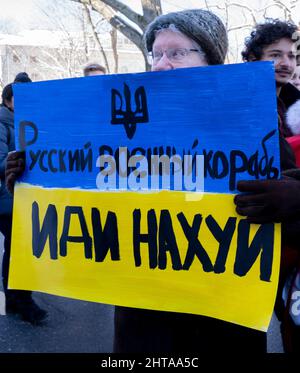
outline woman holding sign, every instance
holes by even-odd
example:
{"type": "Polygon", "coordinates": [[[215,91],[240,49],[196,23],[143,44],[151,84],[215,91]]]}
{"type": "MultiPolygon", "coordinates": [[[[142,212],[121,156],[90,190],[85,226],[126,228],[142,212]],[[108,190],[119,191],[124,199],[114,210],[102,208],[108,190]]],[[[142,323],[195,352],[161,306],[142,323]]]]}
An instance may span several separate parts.
{"type": "MultiPolygon", "coordinates": [[[[157,311],[116,306],[115,311],[115,329],[114,352],[121,352],[211,352],[218,351],[234,353],[249,351],[254,352],[266,352],[266,334],[255,330],[208,317],[182,313],[157,311]]],[[[228,43],[226,30],[220,19],[209,11],[197,9],[171,13],[157,17],[148,27],[145,34],[145,41],[152,66],[152,71],[160,71],[181,68],[223,64],[227,53],[228,43]]],[[[15,179],[25,167],[19,152],[11,155],[8,160],[6,173],[8,189],[12,190],[15,179]]],[[[221,298],[219,303],[221,308],[225,299],[221,298]]],[[[201,302],[201,298],[194,301],[201,302]]]]}
{"type": "MultiPolygon", "coordinates": [[[[203,316],[120,307],[115,308],[115,335],[114,348],[116,352],[180,352],[229,351],[233,353],[240,351],[266,351],[266,337],[265,333],[253,330],[211,318],[203,316]]],[[[220,19],[209,11],[196,9],[172,13],[160,16],[149,25],[145,35],[145,43],[148,50],[153,71],[161,71],[181,68],[212,65],[223,64],[226,56],[228,44],[226,30],[220,19]]],[[[201,302],[201,299],[195,300],[195,302],[201,302]]]]}
{"type": "MultiPolygon", "coordinates": [[[[116,352],[182,352],[227,351],[233,353],[249,351],[254,352],[266,352],[266,333],[253,330],[240,326],[203,316],[116,307],[115,316],[115,342],[114,346],[116,352]]],[[[203,10],[188,10],[167,14],[159,17],[150,24],[145,34],[146,47],[149,53],[153,71],[160,71],[178,68],[223,64],[227,50],[227,36],[226,31],[220,19],[210,12],[203,10]]],[[[285,140],[281,137],[281,160],[283,168],[291,168],[295,167],[294,159],[291,150],[285,140]]],[[[300,188],[299,182],[292,180],[287,188],[300,188]]],[[[276,189],[282,187],[281,191],[286,188],[286,183],[275,183],[276,189]]],[[[273,194],[269,193],[274,204],[273,194]]]]}

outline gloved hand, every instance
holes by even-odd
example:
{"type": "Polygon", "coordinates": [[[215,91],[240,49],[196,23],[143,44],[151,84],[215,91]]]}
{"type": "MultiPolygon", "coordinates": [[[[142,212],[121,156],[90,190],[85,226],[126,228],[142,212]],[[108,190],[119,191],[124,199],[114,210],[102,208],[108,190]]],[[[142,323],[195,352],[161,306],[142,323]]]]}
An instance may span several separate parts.
{"type": "Polygon", "coordinates": [[[247,220],[251,223],[284,222],[300,220],[300,181],[289,177],[284,177],[283,179],[277,180],[264,180],[242,181],[238,182],[237,187],[238,190],[247,194],[236,195],[234,199],[237,213],[244,216],[247,216],[247,220]]]}
{"type": "Polygon", "coordinates": [[[15,151],[9,153],[7,159],[5,171],[5,177],[6,187],[10,193],[13,193],[14,186],[16,179],[20,177],[24,171],[25,169],[25,152],[23,151],[15,151]]]}
{"type": "Polygon", "coordinates": [[[284,171],[282,171],[282,173],[283,177],[290,177],[294,179],[300,180],[300,168],[295,168],[291,169],[288,169],[284,171]]]}

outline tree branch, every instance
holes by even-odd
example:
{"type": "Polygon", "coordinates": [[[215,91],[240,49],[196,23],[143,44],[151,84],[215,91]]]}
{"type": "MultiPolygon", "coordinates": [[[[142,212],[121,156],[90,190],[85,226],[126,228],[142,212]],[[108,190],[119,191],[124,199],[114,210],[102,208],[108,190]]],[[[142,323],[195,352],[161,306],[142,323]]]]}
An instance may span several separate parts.
{"type": "Polygon", "coordinates": [[[110,25],[118,30],[136,45],[141,51],[144,57],[146,69],[149,69],[149,66],[143,44],[142,37],[146,27],[156,16],[162,13],[161,0],[141,0],[143,11],[143,16],[135,12],[129,7],[118,0],[70,0],[74,2],[89,5],[90,5],[91,9],[101,14],[110,24],[110,25]],[[124,16],[130,21],[134,23],[135,27],[129,23],[122,17],[117,15],[116,12],[120,12],[124,16]]]}
{"type": "Polygon", "coordinates": [[[161,0],[141,0],[143,12],[143,19],[145,26],[145,27],[156,17],[161,14],[162,14],[162,11],[161,0]]]}
{"type": "MultiPolygon", "coordinates": [[[[83,4],[84,5],[90,5],[92,8],[92,10],[96,11],[104,15],[103,12],[105,12],[104,8],[108,9],[107,6],[108,6],[116,12],[120,12],[121,13],[131,21],[136,24],[142,29],[145,27],[143,16],[139,14],[134,11],[129,7],[123,3],[117,0],[71,0],[71,1],[83,4]]],[[[114,12],[110,11],[111,16],[113,16],[116,14],[114,12]]],[[[107,16],[104,17],[107,18],[107,16]]]]}
{"type": "Polygon", "coordinates": [[[228,28],[227,32],[228,31],[229,32],[234,31],[239,29],[248,28],[252,29],[253,28],[253,24],[242,24],[244,25],[235,26],[228,28]]]}
{"type": "Polygon", "coordinates": [[[137,30],[131,26],[123,19],[118,16],[115,16],[109,20],[110,24],[114,27],[121,32],[139,48],[142,49],[143,47],[142,38],[142,34],[137,30]]]}
{"type": "Polygon", "coordinates": [[[91,1],[94,7],[96,7],[96,2],[101,2],[109,6],[117,12],[121,13],[131,21],[136,24],[142,29],[143,29],[144,25],[144,21],[143,16],[136,12],[128,6],[121,2],[122,1],[114,0],[93,0],[91,1]]]}
{"type": "Polygon", "coordinates": [[[99,48],[105,63],[106,68],[108,72],[109,74],[110,72],[110,70],[108,60],[105,52],[102,45],[99,35],[96,31],[95,26],[91,17],[91,15],[88,7],[85,3],[84,7],[87,18],[92,30],[93,35],[96,42],[99,48]]]}

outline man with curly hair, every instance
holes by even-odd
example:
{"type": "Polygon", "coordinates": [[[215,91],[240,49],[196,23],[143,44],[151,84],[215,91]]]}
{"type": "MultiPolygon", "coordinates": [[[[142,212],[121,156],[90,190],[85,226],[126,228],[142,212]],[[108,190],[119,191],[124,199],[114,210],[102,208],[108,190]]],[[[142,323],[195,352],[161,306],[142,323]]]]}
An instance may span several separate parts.
{"type": "MultiPolygon", "coordinates": [[[[285,171],[281,180],[273,180],[241,181],[238,185],[239,190],[246,193],[236,196],[235,201],[238,213],[247,216],[248,220],[254,223],[266,223],[270,221],[282,222],[282,253],[280,273],[280,278],[275,310],[278,317],[282,322],[281,327],[285,352],[294,352],[300,350],[300,317],[295,321],[291,312],[293,304],[291,294],[300,287],[300,247],[299,243],[300,221],[300,169],[285,171]]],[[[296,68],[300,52],[295,46],[300,37],[300,33],[294,23],[277,20],[268,20],[267,22],[257,25],[245,42],[245,48],[242,54],[243,60],[248,62],[259,61],[274,61],[278,113],[278,121],[281,143],[283,137],[291,141],[292,135],[300,135],[300,92],[290,82],[296,68]]]]}
{"type": "MultiPolygon", "coordinates": [[[[287,112],[287,120],[285,120],[285,114],[288,108],[293,105],[296,101],[300,99],[300,95],[299,91],[289,83],[292,78],[297,65],[297,56],[299,59],[300,50],[296,50],[296,42],[300,37],[300,33],[297,29],[297,26],[291,22],[271,19],[264,23],[257,25],[245,42],[245,48],[242,54],[243,60],[248,62],[259,61],[274,61],[276,89],[278,100],[279,127],[281,134],[285,137],[289,137],[295,134],[300,134],[300,127],[298,133],[295,133],[295,124],[291,122],[289,114],[287,112]]],[[[299,117],[300,115],[300,105],[299,107],[299,117]]]]}

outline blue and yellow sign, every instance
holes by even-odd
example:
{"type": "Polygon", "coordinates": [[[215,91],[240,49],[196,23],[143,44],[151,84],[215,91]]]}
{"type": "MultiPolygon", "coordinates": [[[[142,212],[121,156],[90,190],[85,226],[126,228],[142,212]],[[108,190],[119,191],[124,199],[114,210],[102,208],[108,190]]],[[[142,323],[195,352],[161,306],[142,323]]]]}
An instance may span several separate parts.
{"type": "Polygon", "coordinates": [[[14,85],[16,134],[16,142],[20,149],[26,149],[26,170],[15,191],[12,251],[9,284],[10,288],[34,290],[69,297],[117,305],[206,315],[260,330],[267,330],[275,300],[280,262],[280,227],[275,224],[253,225],[236,214],[233,200],[238,179],[278,178],[280,171],[274,70],[270,62],[182,69],[166,72],[91,77],[14,85]]]}

